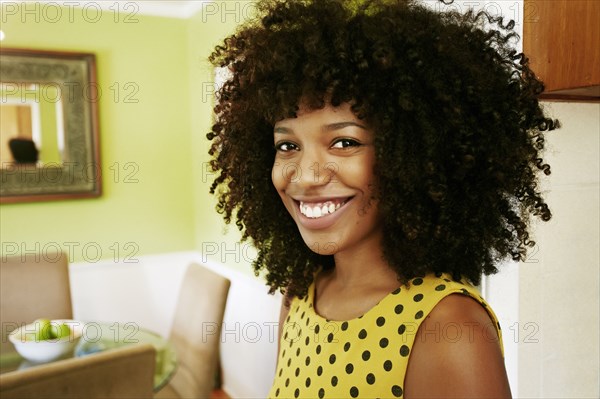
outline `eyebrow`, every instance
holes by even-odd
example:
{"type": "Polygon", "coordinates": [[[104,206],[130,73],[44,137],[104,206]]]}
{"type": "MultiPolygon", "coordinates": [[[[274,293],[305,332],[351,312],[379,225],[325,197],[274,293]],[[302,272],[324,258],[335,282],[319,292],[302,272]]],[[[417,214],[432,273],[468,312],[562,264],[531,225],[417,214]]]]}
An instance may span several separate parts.
{"type": "MultiPolygon", "coordinates": [[[[368,130],[366,126],[360,124],[352,121],[347,121],[343,122],[338,122],[329,124],[324,126],[324,130],[329,131],[333,131],[342,129],[348,127],[353,126],[358,127],[365,130],[368,130]]],[[[288,127],[283,127],[279,126],[274,128],[274,133],[289,134],[293,132],[292,129],[286,128],[288,127]]]]}

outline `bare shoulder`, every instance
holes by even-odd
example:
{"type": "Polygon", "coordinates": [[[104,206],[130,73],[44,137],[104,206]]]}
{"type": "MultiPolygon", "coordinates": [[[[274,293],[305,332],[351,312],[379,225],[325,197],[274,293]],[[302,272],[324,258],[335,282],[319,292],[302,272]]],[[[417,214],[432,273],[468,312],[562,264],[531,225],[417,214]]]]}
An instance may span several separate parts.
{"type": "Polygon", "coordinates": [[[493,323],[484,307],[475,300],[465,295],[453,294],[443,299],[431,312],[421,325],[417,333],[410,358],[405,381],[405,398],[425,397],[430,398],[510,398],[511,395],[498,336],[493,323]]]}

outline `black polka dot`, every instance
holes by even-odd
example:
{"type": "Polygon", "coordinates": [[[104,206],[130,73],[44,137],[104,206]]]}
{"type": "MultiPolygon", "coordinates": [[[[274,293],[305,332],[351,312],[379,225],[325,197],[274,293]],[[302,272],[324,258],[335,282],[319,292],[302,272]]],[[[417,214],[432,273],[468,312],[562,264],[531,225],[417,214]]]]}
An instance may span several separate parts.
{"type": "Polygon", "coordinates": [[[375,378],[374,374],[370,373],[366,376],[366,380],[368,384],[373,385],[375,382],[375,378]]]}
{"type": "Polygon", "coordinates": [[[341,329],[342,331],[346,331],[348,328],[348,322],[344,321],[341,325],[341,329]]]}
{"type": "Polygon", "coordinates": [[[310,318],[307,318],[306,325],[308,326],[310,323],[310,318]]]}
{"type": "Polygon", "coordinates": [[[350,349],[351,345],[350,342],[347,342],[344,346],[344,351],[346,352],[350,349]]]}
{"type": "Polygon", "coordinates": [[[367,331],[364,329],[362,329],[359,333],[358,337],[361,339],[365,339],[367,336],[367,331]]]}
{"type": "Polygon", "coordinates": [[[359,393],[359,391],[357,387],[353,386],[350,390],[350,393],[351,397],[355,398],[358,397],[359,393]]]}
{"type": "Polygon", "coordinates": [[[299,397],[300,392],[298,388],[297,387],[294,393],[294,397],[297,398],[299,397]]]}
{"type": "Polygon", "coordinates": [[[319,325],[317,324],[315,327],[315,333],[318,334],[320,330],[320,329],[319,325]]]}
{"type": "Polygon", "coordinates": [[[320,344],[318,345],[317,345],[316,349],[316,353],[319,354],[321,353],[321,349],[322,349],[320,344]]]}
{"type": "Polygon", "coordinates": [[[416,302],[420,302],[423,298],[423,294],[418,294],[414,296],[413,299],[416,302]]]}
{"type": "Polygon", "coordinates": [[[323,399],[325,395],[325,392],[323,388],[320,388],[318,393],[319,399],[323,399]]]}
{"type": "Polygon", "coordinates": [[[399,352],[400,352],[400,355],[404,357],[408,356],[410,351],[409,347],[406,345],[402,345],[399,352]]]}
{"type": "Polygon", "coordinates": [[[329,362],[330,364],[334,364],[336,360],[336,358],[335,354],[331,354],[329,358],[329,362]]]}
{"type": "Polygon", "coordinates": [[[301,315],[301,319],[303,319],[305,315],[305,314],[304,310],[301,315]]]}
{"type": "Polygon", "coordinates": [[[392,362],[390,360],[386,360],[383,365],[384,370],[387,371],[391,371],[392,367],[392,362]]]}
{"type": "Polygon", "coordinates": [[[413,285],[417,285],[417,286],[422,284],[423,283],[423,279],[421,278],[415,278],[413,281],[413,285]]]}
{"type": "Polygon", "coordinates": [[[406,328],[405,324],[401,324],[398,329],[398,334],[400,335],[404,334],[404,333],[406,329],[406,328]]]}
{"type": "Polygon", "coordinates": [[[286,321],[287,322],[289,322],[291,318],[291,315],[288,315],[286,321]]]}
{"type": "Polygon", "coordinates": [[[279,375],[278,373],[279,377],[281,377],[283,371],[282,367],[279,371],[279,375]]]}
{"type": "Polygon", "coordinates": [[[275,395],[277,398],[279,396],[280,390],[281,389],[277,388],[275,395]]]}
{"type": "Polygon", "coordinates": [[[352,374],[354,370],[354,368],[353,364],[350,363],[346,365],[345,370],[347,374],[352,374]]]}
{"type": "Polygon", "coordinates": [[[333,340],[333,333],[330,333],[329,335],[328,333],[327,342],[331,343],[333,340]]]}
{"type": "Polygon", "coordinates": [[[415,319],[421,319],[423,316],[423,311],[418,311],[415,315],[415,319]]]}
{"type": "Polygon", "coordinates": [[[394,295],[398,295],[401,291],[401,287],[399,287],[391,293],[394,295]]]}
{"type": "Polygon", "coordinates": [[[437,291],[443,291],[446,287],[446,285],[442,284],[441,284],[435,287],[436,292],[437,291]]]}
{"type": "Polygon", "coordinates": [[[305,385],[307,388],[310,387],[311,383],[311,381],[310,377],[308,377],[305,382],[305,385]]]}
{"type": "Polygon", "coordinates": [[[289,378],[287,378],[285,382],[285,387],[288,387],[290,382],[289,378]]]}
{"type": "Polygon", "coordinates": [[[288,332],[287,331],[284,335],[284,340],[287,340],[288,336],[288,332]]]}
{"type": "Polygon", "coordinates": [[[385,324],[385,320],[386,321],[384,317],[379,317],[376,322],[377,326],[381,327],[385,324]]]}
{"type": "Polygon", "coordinates": [[[379,343],[379,346],[382,348],[386,348],[388,346],[389,342],[390,341],[386,338],[382,338],[379,343]]]}
{"type": "Polygon", "coordinates": [[[368,361],[370,358],[371,357],[371,353],[367,350],[365,350],[362,354],[362,358],[364,361],[368,361]]]}
{"type": "Polygon", "coordinates": [[[335,385],[336,387],[338,383],[338,379],[337,376],[333,376],[331,380],[331,385],[335,387],[335,385]]]}
{"type": "Polygon", "coordinates": [[[296,368],[295,372],[295,376],[298,377],[300,373],[300,369],[298,368],[296,368]]]}
{"type": "Polygon", "coordinates": [[[397,304],[394,310],[396,314],[401,314],[403,310],[403,308],[404,308],[402,304],[398,304],[398,306],[397,304]]]}
{"type": "Polygon", "coordinates": [[[305,340],[305,345],[309,345],[310,340],[308,336],[307,336],[305,340]]]}
{"type": "Polygon", "coordinates": [[[300,348],[297,348],[296,355],[297,356],[301,355],[300,354],[300,348]]]}
{"type": "Polygon", "coordinates": [[[323,371],[323,367],[321,366],[320,365],[317,369],[317,375],[320,376],[322,375],[323,371]]]}
{"type": "Polygon", "coordinates": [[[305,360],[305,365],[308,366],[310,365],[311,360],[309,356],[307,356],[305,360]]]}
{"type": "Polygon", "coordinates": [[[397,385],[394,385],[391,390],[394,397],[401,397],[403,391],[401,387],[397,385]]]}
{"type": "Polygon", "coordinates": [[[291,359],[292,358],[288,359],[287,366],[289,367],[291,363],[291,359]]]}

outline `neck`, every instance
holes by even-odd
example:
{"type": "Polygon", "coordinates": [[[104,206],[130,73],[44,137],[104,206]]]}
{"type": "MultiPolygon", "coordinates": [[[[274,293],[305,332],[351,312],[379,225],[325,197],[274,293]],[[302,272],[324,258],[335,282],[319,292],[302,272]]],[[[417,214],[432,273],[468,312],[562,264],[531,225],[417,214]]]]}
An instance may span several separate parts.
{"type": "Polygon", "coordinates": [[[391,269],[389,265],[384,258],[380,245],[381,241],[376,239],[377,245],[371,245],[365,246],[341,253],[334,254],[335,266],[331,274],[331,278],[338,286],[346,288],[355,288],[369,286],[398,286],[398,279],[395,271],[391,269]]]}

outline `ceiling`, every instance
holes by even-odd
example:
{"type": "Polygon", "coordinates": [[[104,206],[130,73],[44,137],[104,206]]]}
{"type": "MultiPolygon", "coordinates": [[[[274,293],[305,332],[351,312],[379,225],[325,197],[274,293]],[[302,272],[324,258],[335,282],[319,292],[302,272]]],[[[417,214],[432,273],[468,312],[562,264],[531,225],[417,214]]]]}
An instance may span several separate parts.
{"type": "MultiPolygon", "coordinates": [[[[98,7],[109,10],[122,10],[122,12],[130,14],[137,14],[161,16],[177,18],[187,18],[193,15],[203,7],[203,4],[209,2],[209,0],[190,0],[184,1],[174,0],[168,1],[148,0],[76,0],[67,2],[66,4],[71,4],[75,6],[82,7],[89,3],[93,3],[93,7],[98,7]]],[[[27,2],[51,3],[60,5],[61,3],[54,0],[20,0],[27,2]]],[[[8,2],[8,0],[0,0],[0,3],[4,2],[8,2]]]]}

